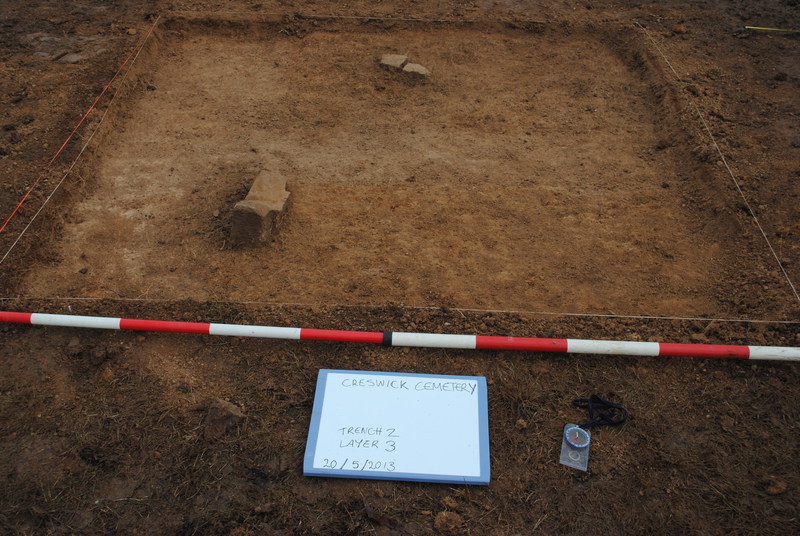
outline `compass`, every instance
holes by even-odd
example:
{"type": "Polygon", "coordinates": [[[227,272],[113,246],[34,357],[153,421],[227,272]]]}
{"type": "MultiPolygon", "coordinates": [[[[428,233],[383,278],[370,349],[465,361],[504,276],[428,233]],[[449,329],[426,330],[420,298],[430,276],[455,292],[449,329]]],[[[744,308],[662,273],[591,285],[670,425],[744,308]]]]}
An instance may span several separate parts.
{"type": "Polygon", "coordinates": [[[590,442],[590,436],[589,432],[577,426],[570,426],[565,429],[564,436],[565,441],[572,447],[576,449],[582,449],[587,447],[590,442]]]}

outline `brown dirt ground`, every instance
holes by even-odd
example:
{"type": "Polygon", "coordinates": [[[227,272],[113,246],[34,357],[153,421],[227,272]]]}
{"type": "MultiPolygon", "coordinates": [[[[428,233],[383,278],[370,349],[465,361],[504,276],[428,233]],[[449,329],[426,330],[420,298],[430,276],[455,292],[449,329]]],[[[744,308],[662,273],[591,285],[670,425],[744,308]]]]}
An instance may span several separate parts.
{"type": "MultiPolygon", "coordinates": [[[[799,304],[731,180],[696,111],[700,110],[790,278],[800,281],[800,122],[800,43],[796,35],[745,32],[743,25],[800,28],[796,1],[628,3],[624,8],[609,2],[188,2],[5,2],[0,8],[0,215],[4,221],[129,52],[160,16],[157,27],[124,79],[115,83],[0,237],[0,256],[6,252],[78,155],[105,111],[109,113],[65,182],[0,267],[1,309],[330,328],[797,346],[799,304]],[[235,251],[225,245],[232,207],[261,168],[287,175],[292,201],[276,240],[262,248],[235,251]],[[429,81],[417,84],[378,68],[376,60],[384,52],[401,52],[432,69],[429,81]],[[58,61],[72,52],[83,56],[75,64],[58,61]],[[756,319],[770,322],[727,322],[712,318],[756,319]]],[[[798,455],[800,376],[791,364],[406,349],[0,326],[0,531],[11,534],[564,534],[615,533],[781,534],[800,531],[798,455]],[[487,487],[303,478],[301,465],[318,368],[484,375],[488,380],[493,482],[487,487]],[[582,418],[569,401],[594,393],[624,403],[633,415],[626,427],[596,432],[587,474],[557,464],[561,426],[582,418]],[[203,438],[203,418],[215,397],[243,406],[248,417],[240,428],[213,442],[203,438]]]]}

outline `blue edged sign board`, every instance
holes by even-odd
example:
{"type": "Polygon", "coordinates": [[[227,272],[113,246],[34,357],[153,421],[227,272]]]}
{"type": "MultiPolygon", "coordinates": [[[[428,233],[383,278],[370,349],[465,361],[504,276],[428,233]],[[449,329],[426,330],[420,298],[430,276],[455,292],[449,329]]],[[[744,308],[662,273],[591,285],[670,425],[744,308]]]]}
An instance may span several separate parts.
{"type": "Polygon", "coordinates": [[[309,476],[434,482],[440,483],[488,485],[490,480],[487,387],[485,377],[336,370],[322,369],[319,373],[304,463],[304,475],[309,476]]]}

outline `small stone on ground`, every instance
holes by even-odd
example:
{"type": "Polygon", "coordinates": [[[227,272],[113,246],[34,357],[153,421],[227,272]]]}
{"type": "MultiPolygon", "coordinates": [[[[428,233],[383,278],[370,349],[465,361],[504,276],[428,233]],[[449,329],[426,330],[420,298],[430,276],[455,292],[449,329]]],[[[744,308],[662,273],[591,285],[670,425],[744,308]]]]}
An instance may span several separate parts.
{"type": "Polygon", "coordinates": [[[423,66],[419,64],[413,63],[408,63],[403,68],[403,72],[404,72],[419,78],[427,78],[429,75],[429,70],[423,66]]]}
{"type": "Polygon", "coordinates": [[[61,56],[58,60],[61,64],[62,63],[74,64],[86,59],[86,56],[81,54],[75,53],[72,53],[61,56]]]}
{"type": "Polygon", "coordinates": [[[408,57],[403,55],[391,54],[386,54],[381,57],[380,64],[382,67],[397,70],[402,70],[408,61],[408,57]]]}
{"type": "Polygon", "coordinates": [[[461,516],[453,512],[443,511],[437,514],[434,521],[434,526],[438,531],[446,533],[453,533],[462,528],[463,520],[461,516]]]}
{"type": "Polygon", "coordinates": [[[205,422],[205,427],[204,436],[206,440],[218,439],[241,422],[246,416],[239,407],[227,401],[220,399],[216,399],[210,404],[207,416],[205,422]]]}

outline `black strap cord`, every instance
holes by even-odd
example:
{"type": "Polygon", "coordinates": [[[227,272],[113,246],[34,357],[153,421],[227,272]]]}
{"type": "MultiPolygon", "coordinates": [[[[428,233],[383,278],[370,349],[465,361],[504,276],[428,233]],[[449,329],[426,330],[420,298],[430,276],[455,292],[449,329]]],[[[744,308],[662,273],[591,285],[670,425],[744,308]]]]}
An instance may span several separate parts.
{"type": "Polygon", "coordinates": [[[622,406],[603,399],[596,395],[592,395],[588,398],[578,399],[573,400],[572,404],[577,407],[588,410],[589,420],[585,423],[580,425],[581,428],[585,428],[604,426],[618,426],[624,424],[628,419],[628,411],[622,406]]]}

